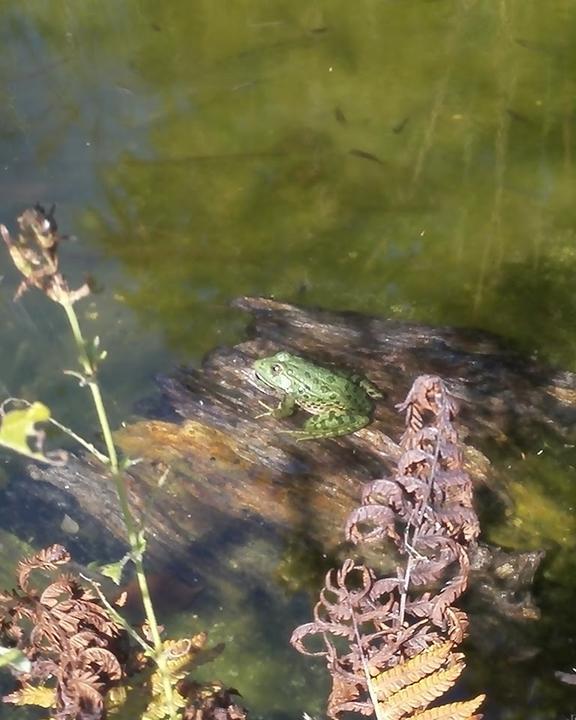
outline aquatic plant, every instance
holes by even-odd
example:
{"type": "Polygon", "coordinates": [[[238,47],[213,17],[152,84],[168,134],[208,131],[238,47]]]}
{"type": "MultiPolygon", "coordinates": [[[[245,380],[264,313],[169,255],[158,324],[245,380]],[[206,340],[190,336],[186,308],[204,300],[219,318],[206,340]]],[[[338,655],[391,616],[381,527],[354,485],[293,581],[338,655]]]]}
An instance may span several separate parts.
{"type": "Polygon", "coordinates": [[[58,717],[67,718],[101,717],[103,712],[105,693],[124,675],[120,660],[127,635],[121,625],[114,620],[92,592],[81,585],[78,578],[71,574],[60,574],[43,589],[32,584],[29,576],[33,570],[53,571],[71,560],[64,546],[54,545],[20,561],[18,567],[17,588],[10,593],[0,592],[0,627],[3,643],[12,642],[29,661],[29,671],[17,673],[20,685],[16,691],[5,697],[3,701],[20,705],[31,704],[55,708],[58,717]]]}
{"type": "MultiPolygon", "coordinates": [[[[24,277],[14,298],[19,299],[29,288],[36,288],[62,307],[66,315],[75,342],[80,370],[67,372],[76,377],[82,387],[87,387],[91,395],[106,447],[106,455],[96,451],[97,457],[107,465],[115,485],[123,516],[144,609],[150,630],[151,644],[150,650],[154,655],[164,679],[163,684],[169,717],[176,717],[172,688],[162,649],[162,641],[143,566],[144,534],[130,508],[125,478],[115,446],[98,379],[98,366],[106,358],[106,352],[101,350],[98,337],[90,343],[84,338],[74,306],[76,302],[90,293],[90,285],[86,283],[72,291],[60,269],[59,258],[59,247],[62,239],[54,215],[54,206],[48,211],[38,205],[24,211],[18,219],[19,232],[17,237],[13,239],[5,225],[0,226],[0,231],[15,266],[24,277]]],[[[2,424],[9,422],[14,415],[3,415],[2,424]]],[[[87,443],[83,443],[92,453],[94,449],[87,443]]]]}
{"type": "Polygon", "coordinates": [[[440,377],[422,376],[415,381],[407,397],[398,409],[406,413],[406,429],[402,439],[403,452],[393,476],[373,481],[364,487],[360,506],[349,515],[345,529],[346,538],[356,545],[391,543],[399,555],[394,577],[381,577],[367,565],[348,557],[339,569],[329,571],[314,610],[314,620],[295,629],[290,642],[303,654],[324,657],[332,679],[332,689],[328,702],[328,716],[334,719],[347,710],[376,716],[378,720],[431,720],[482,717],[475,714],[484,697],[429,708],[454,685],[464,668],[463,654],[454,651],[467,633],[467,615],[454,605],[467,587],[470,566],[466,548],[479,535],[479,523],[472,504],[472,482],[465,471],[453,420],[457,409],[440,377]],[[309,647],[310,638],[320,640],[320,649],[309,647]]]}
{"type": "MultiPolygon", "coordinates": [[[[15,674],[19,684],[16,690],[3,698],[4,702],[19,705],[35,705],[51,709],[59,720],[95,720],[120,709],[142,720],[162,720],[166,714],[163,679],[151,655],[143,651],[139,644],[130,643],[131,635],[106,602],[71,571],[52,576],[61,567],[70,562],[70,555],[63,546],[54,545],[20,561],[17,576],[17,589],[0,593],[0,641],[14,647],[26,661],[15,674]],[[39,571],[49,574],[49,583],[31,582],[30,574],[39,571]]],[[[179,716],[184,720],[241,720],[247,716],[232,698],[237,692],[216,683],[199,683],[190,678],[190,671],[200,663],[212,659],[219,648],[207,650],[205,632],[190,638],[163,641],[162,647],[179,716]]]]}
{"type": "MultiPolygon", "coordinates": [[[[131,561],[134,565],[146,621],[142,634],[136,632],[107,601],[96,583],[92,583],[92,591],[82,587],[73,576],[61,576],[40,594],[27,586],[30,569],[52,569],[70,558],[61,546],[54,546],[22,562],[19,569],[18,590],[11,595],[0,595],[0,605],[4,613],[3,627],[7,640],[16,644],[21,653],[16,659],[27,659],[32,663],[29,676],[40,683],[35,685],[25,678],[20,689],[6,701],[37,704],[55,708],[56,718],[100,718],[104,712],[104,696],[111,685],[125,679],[126,673],[121,658],[111,647],[121,635],[129,635],[143,651],[142,668],[152,660],[155,667],[149,682],[149,705],[140,709],[143,720],[227,717],[225,700],[232,692],[214,685],[212,694],[205,686],[191,683],[183,669],[200,651],[192,643],[176,652],[173,641],[163,640],[151,598],[143,562],[146,544],[144,527],[131,510],[125,473],[130,461],[120,459],[116,449],[98,378],[99,366],[106,356],[97,337],[89,342],[83,335],[75,308],[75,303],[90,294],[90,282],[72,290],[60,269],[59,248],[62,238],[58,231],[53,207],[48,211],[37,205],[24,211],[18,219],[19,233],[14,239],[3,224],[0,231],[14,264],[23,277],[14,297],[18,300],[28,289],[35,288],[64,309],[77,350],[79,370],[65,371],[89,390],[105,445],[105,453],[52,418],[50,409],[41,403],[9,398],[0,405],[0,445],[44,463],[61,464],[67,459],[64,452],[46,452],[43,447],[44,433],[39,423],[51,422],[67,433],[106,466],[115,486],[123,517],[130,551],[107,574],[119,577],[126,562],[131,561]],[[52,689],[42,684],[52,674],[57,684],[52,689]],[[26,631],[21,624],[23,618],[34,625],[26,631]]],[[[17,664],[10,654],[10,665],[15,671],[17,664]]]]}

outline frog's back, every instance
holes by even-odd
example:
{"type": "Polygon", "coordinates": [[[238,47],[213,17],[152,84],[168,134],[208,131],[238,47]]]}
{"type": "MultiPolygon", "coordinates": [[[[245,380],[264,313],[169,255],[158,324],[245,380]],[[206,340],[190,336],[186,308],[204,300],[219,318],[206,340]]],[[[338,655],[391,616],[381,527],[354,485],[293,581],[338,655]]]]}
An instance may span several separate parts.
{"type": "Polygon", "coordinates": [[[299,405],[309,412],[316,414],[322,413],[332,409],[341,411],[346,410],[362,413],[369,413],[372,408],[372,397],[381,397],[376,387],[364,378],[356,375],[349,375],[344,372],[332,370],[304,361],[299,370],[299,384],[297,401],[299,405]]]}

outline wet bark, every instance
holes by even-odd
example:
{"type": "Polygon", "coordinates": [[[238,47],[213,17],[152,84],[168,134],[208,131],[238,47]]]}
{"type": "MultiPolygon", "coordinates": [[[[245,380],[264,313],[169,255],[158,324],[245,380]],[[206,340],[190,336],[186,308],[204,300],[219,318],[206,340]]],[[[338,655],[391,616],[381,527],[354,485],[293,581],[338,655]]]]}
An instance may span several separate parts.
{"type": "MultiPolygon", "coordinates": [[[[468,446],[466,455],[469,472],[480,482],[490,478],[489,464],[479,448],[490,448],[494,443],[527,447],[543,434],[561,441],[567,437],[576,415],[576,376],[549,368],[511,352],[494,336],[470,330],[401,324],[363,315],[306,309],[261,298],[241,298],[234,305],[252,316],[246,341],[232,348],[220,348],[208,355],[200,369],[180,368],[158,379],[161,396],[148,405],[150,416],[116,432],[116,439],[124,454],[142,459],[129,470],[131,499],[147,530],[149,559],[158,567],[177,566],[181,577],[256,574],[291,565],[285,548],[316,549],[319,557],[339,552],[344,518],[357,503],[363,483],[385,475],[397,458],[404,421],[394,407],[403,400],[417,374],[440,374],[460,403],[459,424],[468,446]],[[321,364],[360,372],[381,389],[384,397],[377,404],[372,425],[352,435],[328,440],[300,442],[281,431],[300,426],[306,414],[287,419],[257,418],[267,397],[252,384],[251,364],[254,359],[284,348],[321,364]],[[259,541],[278,552],[276,557],[248,557],[259,541]]],[[[102,532],[121,541],[123,531],[112,486],[101,465],[77,455],[64,468],[29,466],[28,474],[37,484],[34,491],[49,502],[50,486],[57,486],[60,497],[71,496],[77,522],[99,526],[102,532]]]]}

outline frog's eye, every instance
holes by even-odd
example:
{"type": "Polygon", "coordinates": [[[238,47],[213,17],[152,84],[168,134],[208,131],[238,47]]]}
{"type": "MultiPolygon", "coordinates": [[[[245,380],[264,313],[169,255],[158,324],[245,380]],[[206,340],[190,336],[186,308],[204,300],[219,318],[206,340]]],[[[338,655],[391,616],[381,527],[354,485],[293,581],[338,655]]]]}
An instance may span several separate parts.
{"type": "Polygon", "coordinates": [[[277,374],[281,372],[282,370],[282,365],[281,365],[277,363],[272,365],[271,366],[271,371],[273,374],[277,374]]]}

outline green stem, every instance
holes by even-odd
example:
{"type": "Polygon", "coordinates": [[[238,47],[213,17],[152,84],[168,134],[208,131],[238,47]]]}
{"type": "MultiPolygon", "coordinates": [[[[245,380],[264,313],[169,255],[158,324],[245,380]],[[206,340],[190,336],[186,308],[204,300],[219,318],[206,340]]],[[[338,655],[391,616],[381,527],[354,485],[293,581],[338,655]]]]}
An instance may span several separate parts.
{"type": "Polygon", "coordinates": [[[108,465],[109,459],[105,454],[100,452],[94,445],[88,442],[69,428],[50,416],[48,422],[58,428],[63,432],[68,435],[81,445],[101,462],[108,465]]]}
{"type": "Polygon", "coordinates": [[[153,649],[133,628],[121,614],[111,605],[102,591],[99,584],[91,578],[81,573],[80,577],[90,584],[102,603],[106,608],[111,616],[134,640],[138,644],[143,648],[144,652],[148,655],[152,654],[153,649]]]}
{"type": "Polygon", "coordinates": [[[162,642],[145,572],[143,562],[139,528],[130,508],[128,494],[123,472],[120,467],[109,421],[96,375],[96,370],[86,349],[86,345],[73,304],[69,302],[61,302],[67,316],[78,352],[78,358],[84,374],[86,384],[90,390],[102,432],[108,455],[108,462],[115,485],[136,570],[136,574],[142,601],[155,653],[155,660],[162,678],[164,692],[170,716],[174,720],[177,716],[173,696],[173,691],[166,659],[163,653],[162,642]]]}

